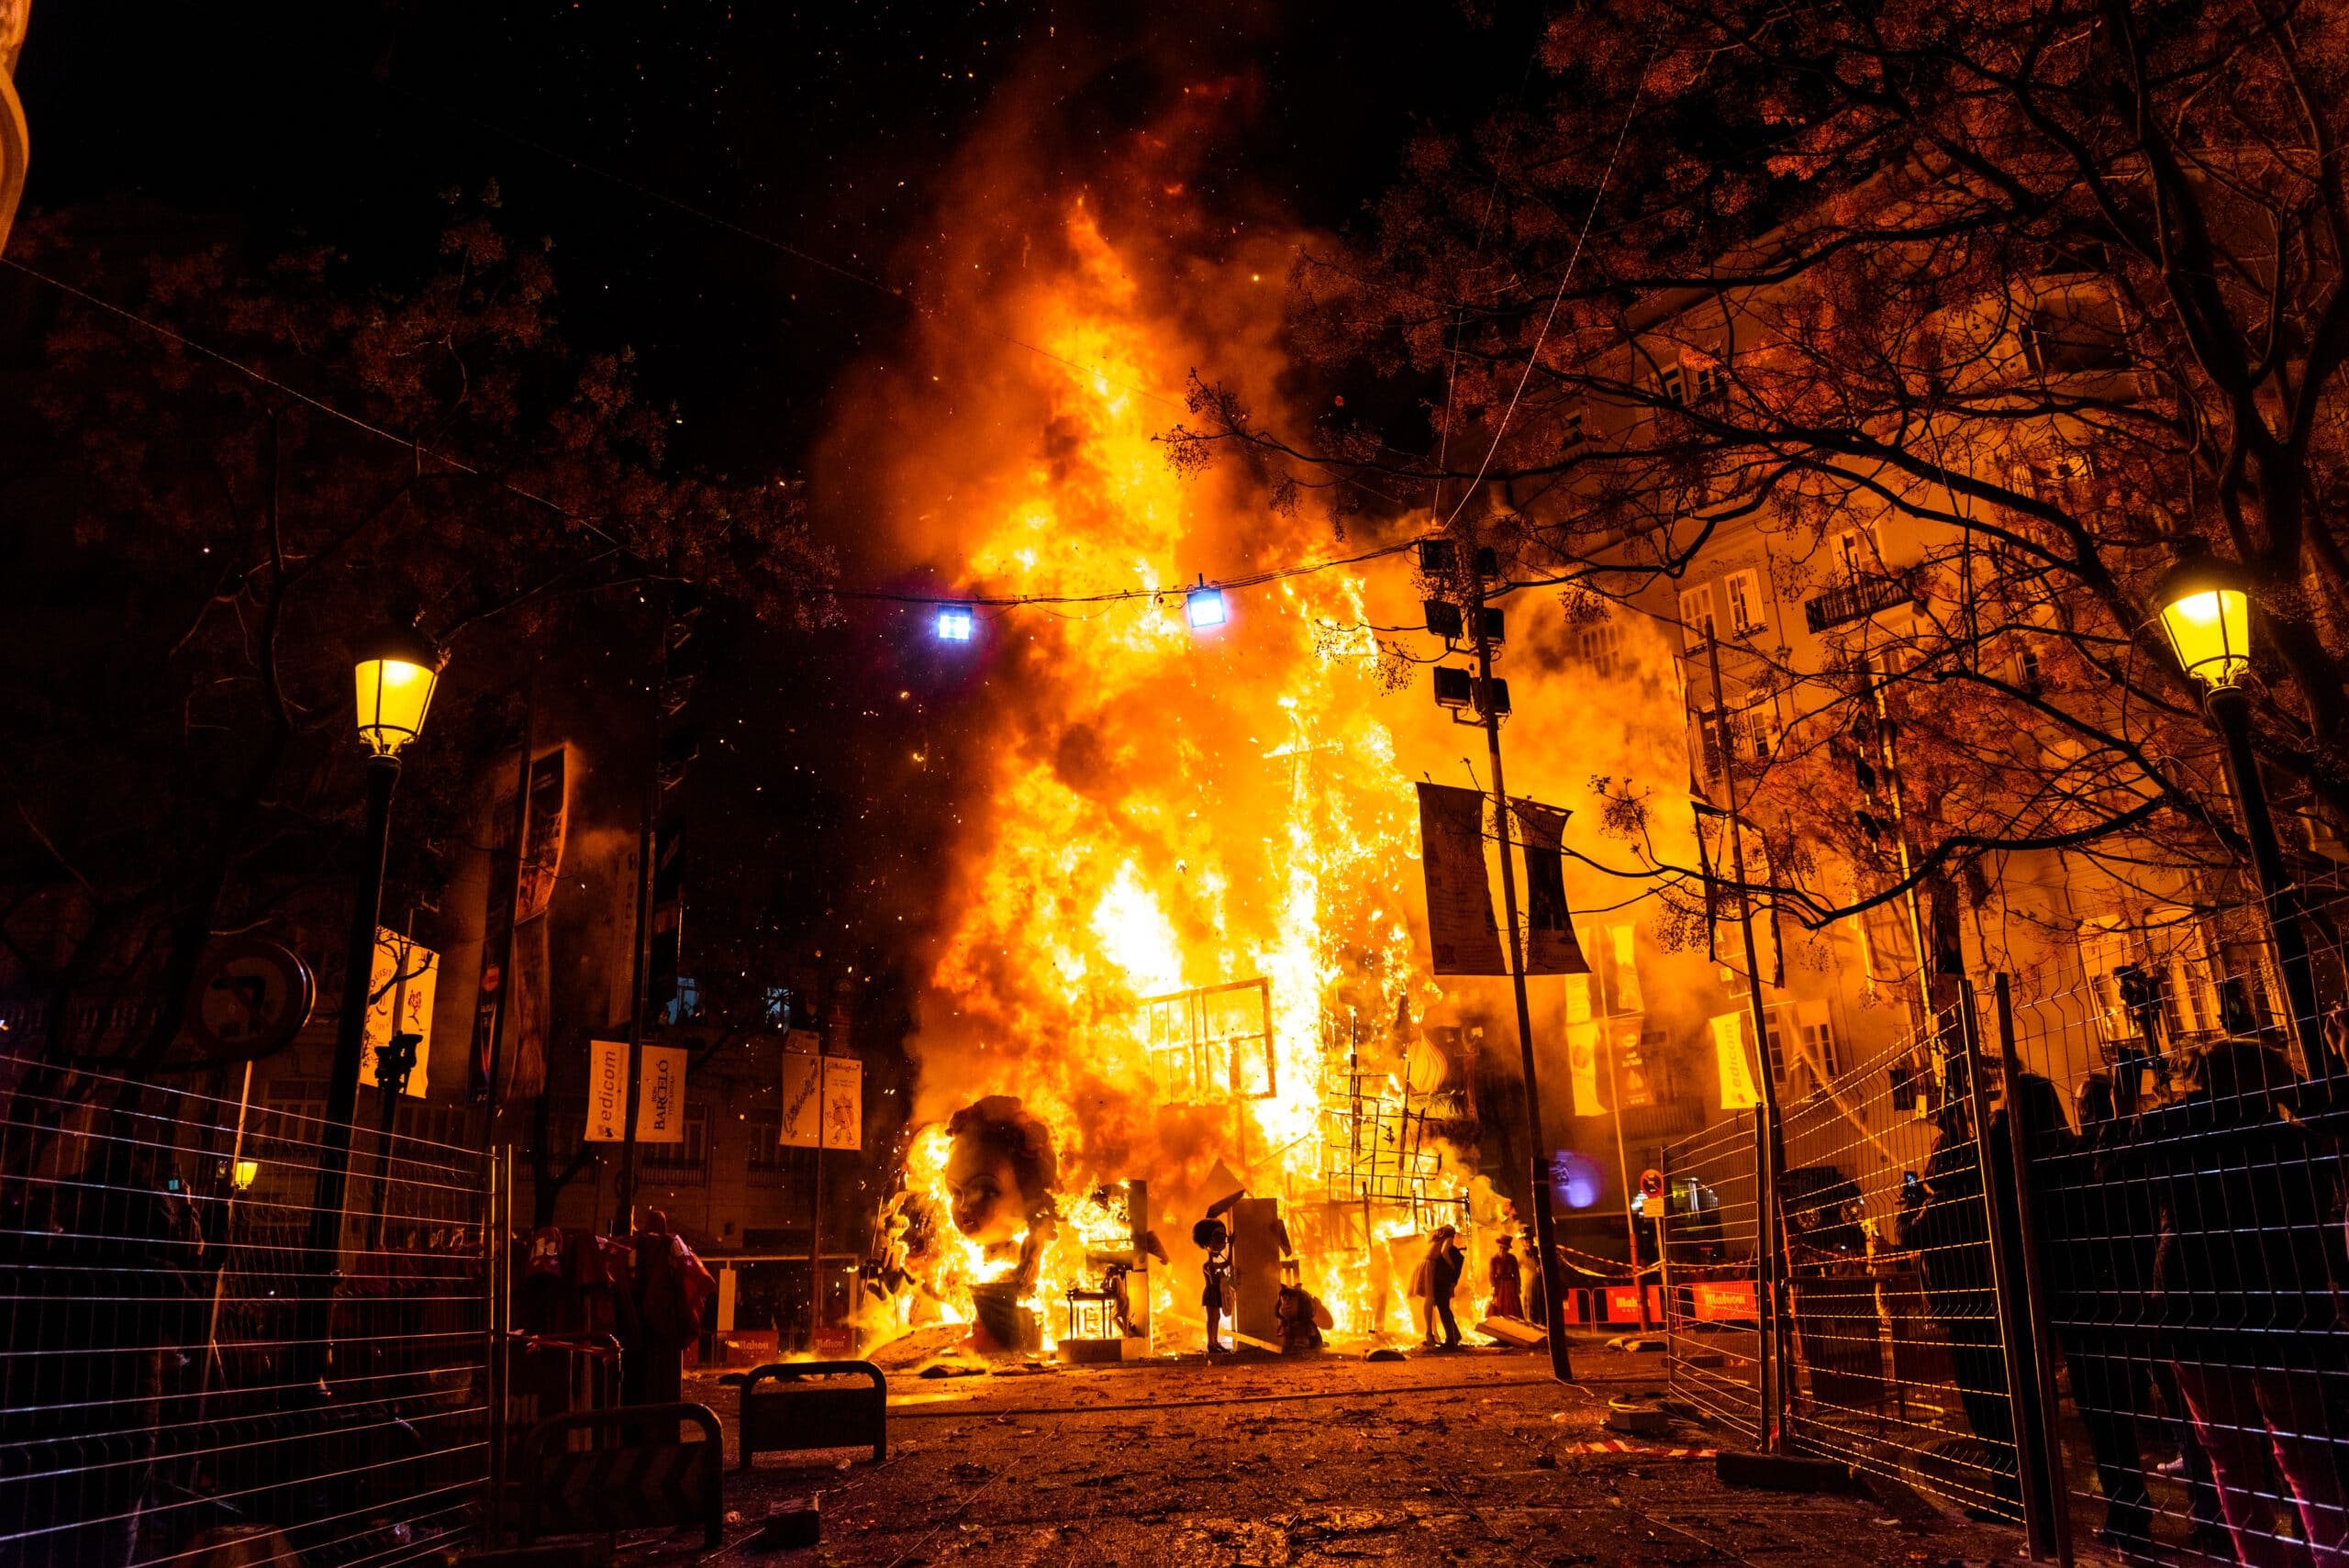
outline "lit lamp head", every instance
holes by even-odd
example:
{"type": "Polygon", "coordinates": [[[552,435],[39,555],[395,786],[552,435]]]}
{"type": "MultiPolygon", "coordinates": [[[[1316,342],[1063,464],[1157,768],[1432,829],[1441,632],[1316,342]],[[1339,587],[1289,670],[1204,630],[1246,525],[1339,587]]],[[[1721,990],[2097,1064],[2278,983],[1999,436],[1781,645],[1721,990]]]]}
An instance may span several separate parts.
{"type": "Polygon", "coordinates": [[[969,605],[946,605],[939,608],[935,623],[935,635],[939,640],[950,642],[968,642],[972,640],[974,622],[973,609],[969,605]]]}
{"type": "Polygon", "coordinates": [[[2247,596],[2241,575],[2227,563],[2206,558],[2185,562],[2165,575],[2155,595],[2164,629],[2184,671],[2215,690],[2234,685],[2251,664],[2247,596]]]}
{"type": "Polygon", "coordinates": [[[1185,592],[1186,614],[1188,625],[1194,630],[1205,630],[1221,627],[1227,622],[1227,613],[1223,595],[1220,588],[1206,584],[1202,573],[1197,586],[1185,592]]]}
{"type": "Polygon", "coordinates": [[[360,736],[376,756],[393,757],[420,731],[446,655],[416,628],[396,628],[362,645],[355,667],[357,721],[360,736]]]}
{"type": "Polygon", "coordinates": [[[242,1192],[250,1190],[257,1179],[260,1168],[258,1161],[249,1159],[239,1159],[234,1162],[231,1173],[232,1184],[236,1191],[242,1192]]]}

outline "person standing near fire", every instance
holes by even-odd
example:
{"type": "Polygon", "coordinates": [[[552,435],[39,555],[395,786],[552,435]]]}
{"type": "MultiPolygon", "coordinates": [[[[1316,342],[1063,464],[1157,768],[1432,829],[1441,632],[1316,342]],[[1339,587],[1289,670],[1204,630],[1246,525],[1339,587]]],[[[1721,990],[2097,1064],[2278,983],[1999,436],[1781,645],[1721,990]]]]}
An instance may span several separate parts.
{"type": "Polygon", "coordinates": [[[1520,1319],[1527,1318],[1521,1290],[1522,1274],[1520,1264],[1513,1251],[1514,1237],[1504,1233],[1497,1240],[1496,1254],[1487,1262],[1491,1316],[1520,1319]]]}
{"type": "Polygon", "coordinates": [[[1197,1222],[1193,1230],[1193,1242],[1203,1250],[1203,1292],[1201,1299],[1207,1335],[1207,1351],[1211,1354],[1227,1352],[1228,1347],[1220,1342],[1220,1323],[1230,1294],[1230,1264],[1228,1253],[1229,1231],[1221,1220],[1210,1218],[1197,1222]]]}
{"type": "Polygon", "coordinates": [[[1441,1348],[1455,1351],[1464,1342],[1452,1309],[1452,1298],[1464,1268],[1465,1259],[1457,1244],[1455,1229],[1448,1225],[1438,1228],[1431,1239],[1429,1250],[1414,1276],[1412,1295],[1421,1303],[1424,1347],[1438,1347],[1434,1330],[1440,1318],[1446,1334],[1441,1348]]]}

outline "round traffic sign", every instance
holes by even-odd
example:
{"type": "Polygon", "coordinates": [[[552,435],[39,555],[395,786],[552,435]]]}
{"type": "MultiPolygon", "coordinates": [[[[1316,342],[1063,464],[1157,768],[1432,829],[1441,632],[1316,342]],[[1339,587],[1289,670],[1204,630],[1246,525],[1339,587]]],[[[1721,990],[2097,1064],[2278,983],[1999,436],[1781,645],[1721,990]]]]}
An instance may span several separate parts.
{"type": "Polygon", "coordinates": [[[225,943],[206,957],[194,984],[187,1010],[187,1029],[206,1056],[220,1063],[250,1061],[273,1055],[291,1043],[307,1021],[316,999],[316,977],[297,954],[281,944],[257,938],[239,938],[225,943]]]}
{"type": "Polygon", "coordinates": [[[1660,1171],[1650,1168],[1643,1171],[1640,1178],[1639,1188],[1643,1195],[1652,1199],[1662,1195],[1665,1188],[1665,1178],[1660,1171]]]}

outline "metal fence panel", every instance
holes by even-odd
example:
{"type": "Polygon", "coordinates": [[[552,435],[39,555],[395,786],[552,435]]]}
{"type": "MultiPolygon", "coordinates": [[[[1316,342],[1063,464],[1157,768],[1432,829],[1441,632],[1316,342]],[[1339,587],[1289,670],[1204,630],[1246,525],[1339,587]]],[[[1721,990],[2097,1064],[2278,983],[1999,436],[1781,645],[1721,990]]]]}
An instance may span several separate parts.
{"type": "Polygon", "coordinates": [[[249,1535],[314,1567],[395,1562],[422,1555],[473,1524],[483,1491],[488,1442],[482,1243],[486,1163],[479,1152],[361,1128],[354,1141],[334,1278],[310,1268],[308,1239],[322,1123],[171,1086],[29,1068],[7,1095],[0,1126],[0,1564],[136,1567],[249,1535]]]}

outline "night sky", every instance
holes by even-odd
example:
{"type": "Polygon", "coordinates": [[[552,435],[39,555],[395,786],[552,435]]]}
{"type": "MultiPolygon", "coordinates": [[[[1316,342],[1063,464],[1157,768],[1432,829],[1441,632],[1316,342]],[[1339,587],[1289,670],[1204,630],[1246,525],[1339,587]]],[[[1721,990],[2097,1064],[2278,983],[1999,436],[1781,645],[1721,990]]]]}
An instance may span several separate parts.
{"type": "Polygon", "coordinates": [[[1319,1],[1286,6],[851,2],[826,5],[462,0],[195,6],[100,0],[37,3],[18,83],[35,135],[29,209],[131,193],[203,215],[233,215],[256,255],[299,235],[328,241],[395,276],[436,233],[444,189],[477,192],[494,179],[515,231],[552,237],[567,332],[584,346],[628,343],[641,356],[648,390],[684,412],[688,457],[720,468],[773,462],[821,431],[825,390],[848,360],[888,348],[907,312],[887,290],[912,283],[934,181],[992,95],[1020,72],[1044,72],[1062,100],[1068,154],[1142,118],[1187,76],[1238,73],[1254,83],[1253,112],[1225,150],[1219,177],[1305,224],[1341,228],[1395,175],[1401,145],[1419,123],[1460,124],[1523,76],[1539,15],[1509,10],[1485,23],[1447,4],[1386,12],[1319,1]]]}

